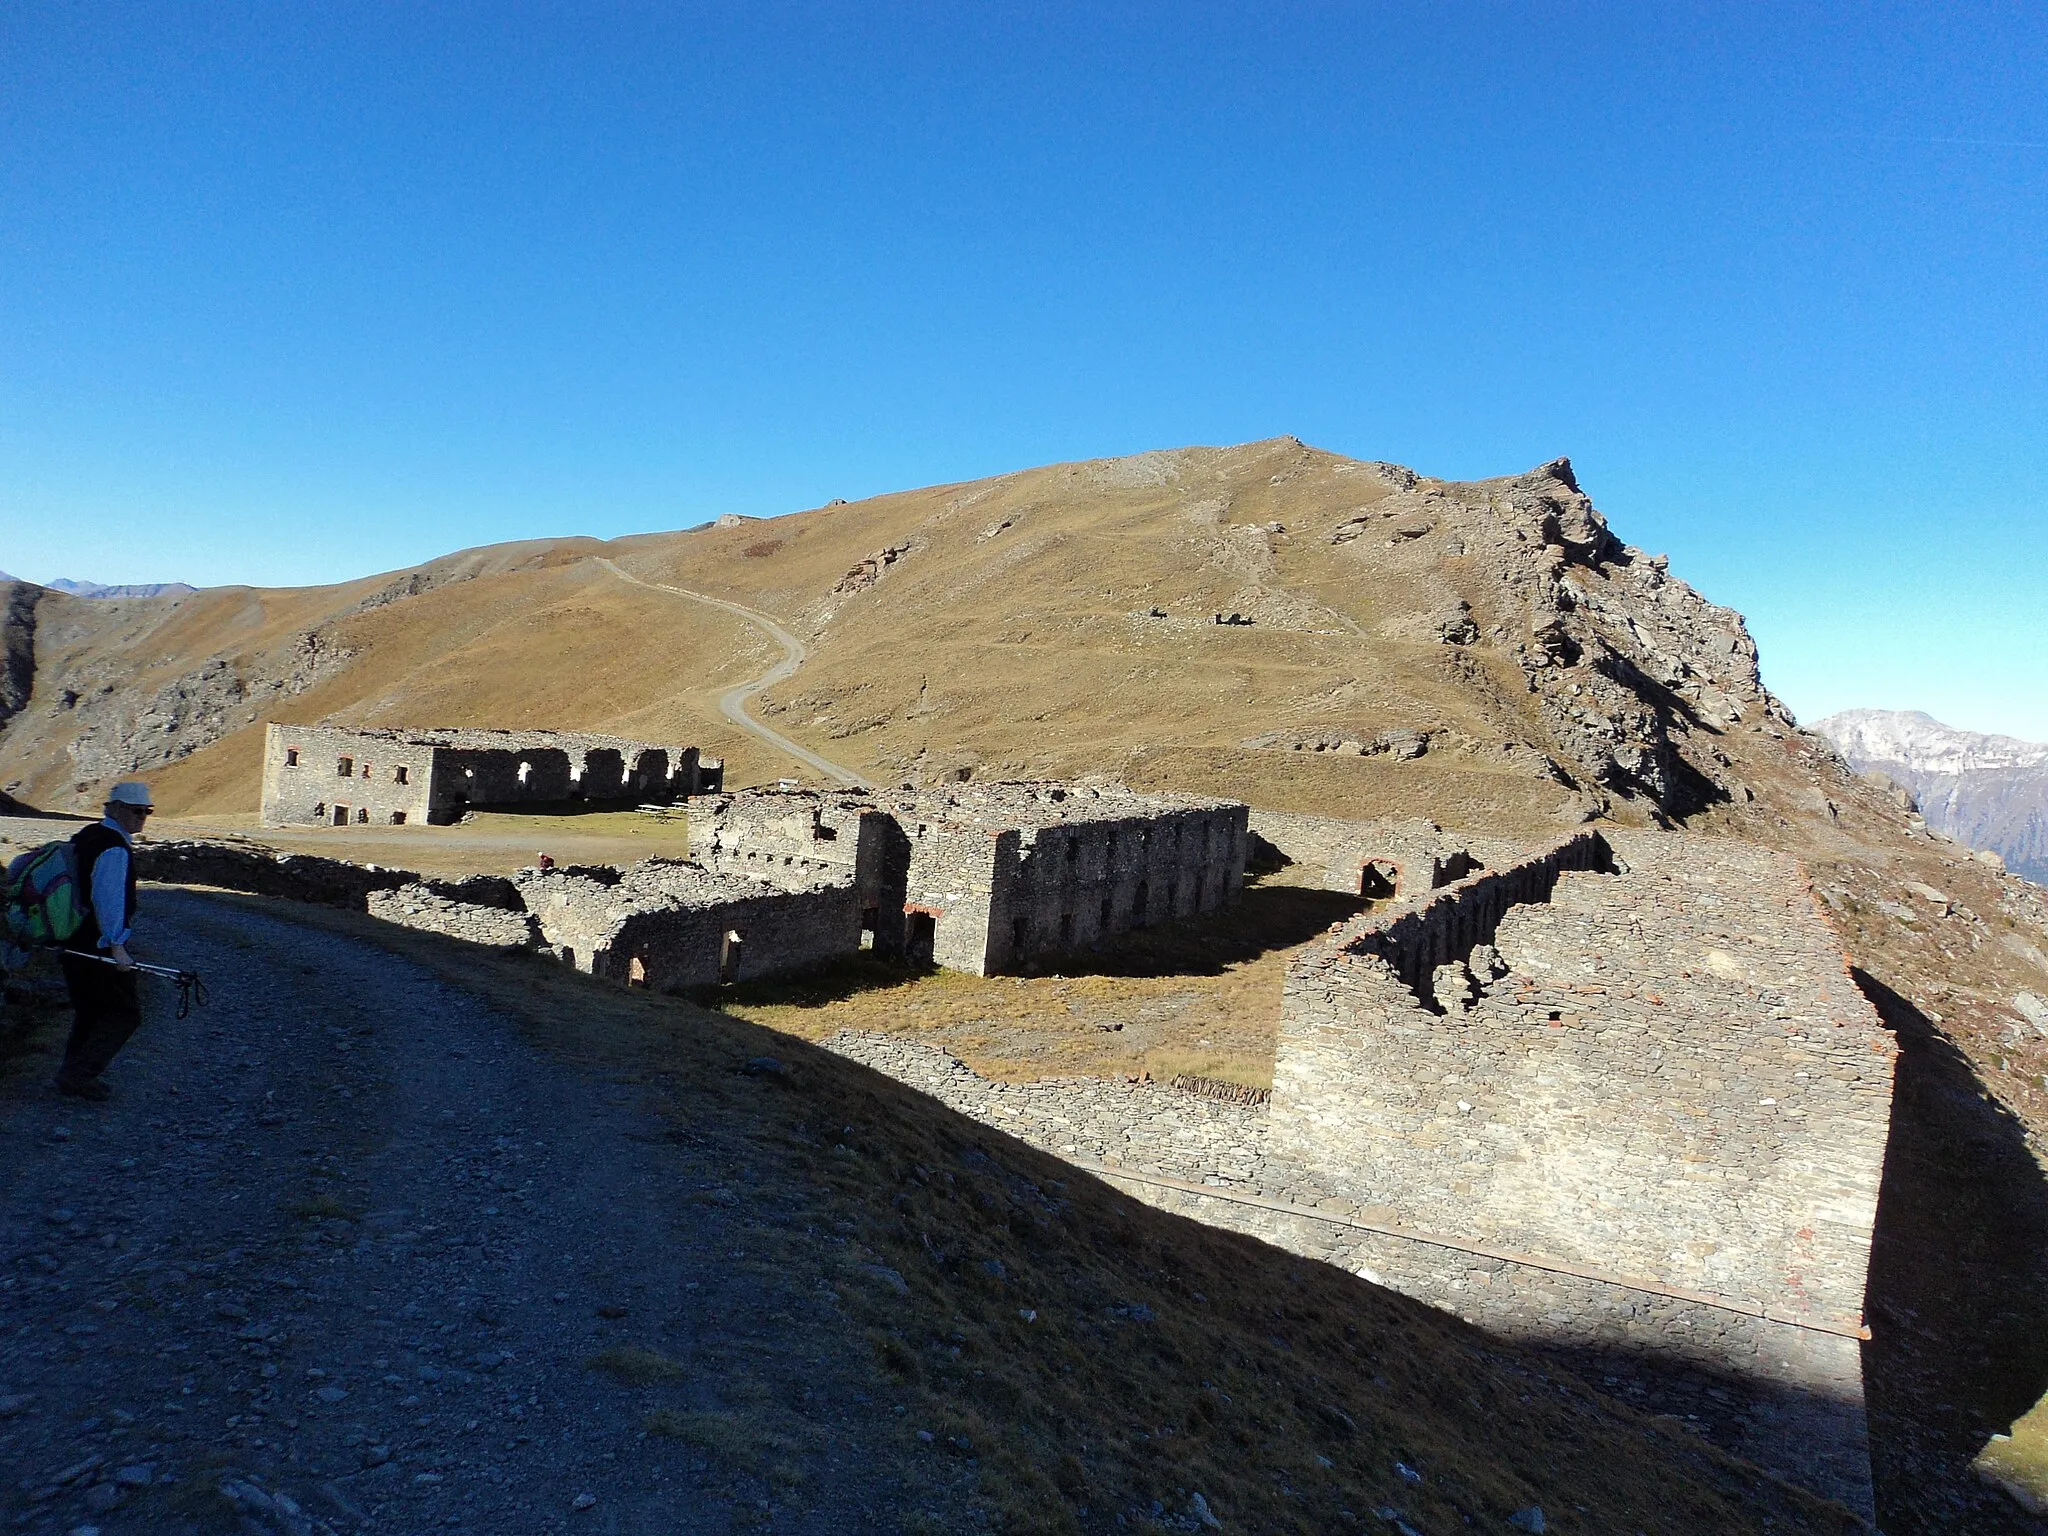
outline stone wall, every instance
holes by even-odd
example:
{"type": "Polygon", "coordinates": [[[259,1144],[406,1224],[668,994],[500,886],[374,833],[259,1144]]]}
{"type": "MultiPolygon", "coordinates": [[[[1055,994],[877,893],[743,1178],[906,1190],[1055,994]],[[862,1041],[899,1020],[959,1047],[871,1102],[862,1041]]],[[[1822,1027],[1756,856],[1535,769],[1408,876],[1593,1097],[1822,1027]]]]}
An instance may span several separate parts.
{"type": "Polygon", "coordinates": [[[203,885],[322,905],[365,910],[370,893],[395,889],[420,880],[416,872],[356,864],[316,856],[281,853],[256,845],[204,840],[144,841],[135,845],[137,878],[158,883],[203,885]]]}
{"type": "Polygon", "coordinates": [[[1859,992],[1794,860],[1727,840],[1613,835],[1621,873],[1591,873],[1585,834],[1517,870],[1473,877],[1405,910],[1356,920],[1290,968],[1274,1080],[1273,1141],[1332,1193],[1358,1195],[1384,1220],[1757,1304],[1774,1315],[1857,1330],[1888,1125],[1894,1043],[1859,992]]]}
{"type": "Polygon", "coordinates": [[[1795,861],[1743,844],[1663,834],[1582,833],[1524,862],[1472,877],[1341,927],[1291,969],[1271,1104],[1222,1101],[1151,1083],[1069,1080],[1009,1085],[987,1082],[944,1053],[906,1040],[842,1034],[827,1047],[912,1084],[961,1112],[1110,1178],[1133,1196],[1322,1259],[1550,1351],[1634,1405],[1687,1416],[1729,1449],[1868,1514],[1871,1498],[1860,1361],[1862,1293],[1888,1125],[1893,1044],[1858,991],[1795,861]]]}
{"type": "Polygon", "coordinates": [[[1394,821],[1353,820],[1253,809],[1249,817],[1252,864],[1285,863],[1320,872],[1322,889],[1372,897],[1409,896],[1452,882],[1492,861],[1477,854],[1470,839],[1446,834],[1435,823],[1421,819],[1394,821]]]}
{"type": "Polygon", "coordinates": [[[432,882],[421,882],[369,893],[366,904],[369,915],[394,924],[430,932],[499,951],[518,951],[538,946],[541,930],[533,917],[525,911],[452,899],[434,888],[432,882]]]}
{"type": "Polygon", "coordinates": [[[372,733],[331,727],[272,725],[266,727],[260,818],[263,825],[426,823],[430,818],[433,748],[389,733],[372,733]]]}
{"type": "Polygon", "coordinates": [[[450,822],[468,808],[575,801],[664,802],[696,792],[700,785],[698,752],[690,747],[673,748],[584,733],[447,729],[402,731],[274,724],[267,726],[261,812],[265,825],[450,822]]]}
{"type": "Polygon", "coordinates": [[[746,876],[786,890],[807,890],[818,884],[851,881],[859,897],[863,925],[876,949],[891,953],[900,949],[909,846],[897,819],[860,794],[802,789],[760,789],[708,798],[690,807],[691,854],[709,870],[746,876]]]}
{"type": "Polygon", "coordinates": [[[690,862],[651,860],[604,876],[590,871],[524,871],[517,883],[525,906],[539,924],[543,943],[580,970],[625,984],[670,991],[784,974],[858,951],[861,907],[850,879],[799,890],[779,890],[753,878],[713,872],[690,862]]]}
{"type": "Polygon", "coordinates": [[[1193,797],[1140,795],[1109,785],[989,784],[938,793],[871,796],[843,792],[759,791],[720,797],[693,814],[692,848],[711,868],[750,875],[792,890],[851,876],[876,947],[977,974],[1018,969],[1038,958],[1095,945],[1116,932],[1221,908],[1240,891],[1246,850],[1245,806],[1193,797]]]}

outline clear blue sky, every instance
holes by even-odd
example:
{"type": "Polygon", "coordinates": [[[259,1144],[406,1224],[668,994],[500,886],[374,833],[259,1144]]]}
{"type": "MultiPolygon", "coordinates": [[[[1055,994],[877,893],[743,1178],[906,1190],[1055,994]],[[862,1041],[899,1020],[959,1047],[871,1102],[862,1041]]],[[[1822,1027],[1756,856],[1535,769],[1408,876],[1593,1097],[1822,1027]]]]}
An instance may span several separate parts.
{"type": "Polygon", "coordinates": [[[341,579],[500,538],[672,528],[1067,459],[1280,434],[1457,478],[1512,472],[1565,452],[1620,533],[1753,620],[1771,681],[1807,719],[1846,706],[1923,707],[1956,725],[2048,738],[2048,17],[2038,6],[1159,6],[38,4],[0,7],[0,567],[34,579],[288,583],[341,579]]]}

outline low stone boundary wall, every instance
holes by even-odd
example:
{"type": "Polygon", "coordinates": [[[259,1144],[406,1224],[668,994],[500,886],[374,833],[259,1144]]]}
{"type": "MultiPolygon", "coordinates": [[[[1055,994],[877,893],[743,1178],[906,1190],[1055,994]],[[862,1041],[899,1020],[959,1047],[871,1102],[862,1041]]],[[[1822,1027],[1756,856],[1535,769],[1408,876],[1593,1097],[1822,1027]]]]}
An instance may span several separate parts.
{"type": "Polygon", "coordinates": [[[204,840],[182,840],[138,843],[135,862],[138,879],[163,883],[204,885],[321,905],[366,910],[369,894],[415,883],[422,877],[414,871],[381,868],[312,855],[281,853],[259,846],[204,840]]]}

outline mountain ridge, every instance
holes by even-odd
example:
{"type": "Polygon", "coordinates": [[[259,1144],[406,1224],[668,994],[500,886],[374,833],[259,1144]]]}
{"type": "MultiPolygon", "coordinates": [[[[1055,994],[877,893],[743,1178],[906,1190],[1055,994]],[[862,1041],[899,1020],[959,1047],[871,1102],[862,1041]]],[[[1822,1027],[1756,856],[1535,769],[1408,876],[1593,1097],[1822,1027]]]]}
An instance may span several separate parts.
{"type": "Polygon", "coordinates": [[[1998,854],[2011,869],[2038,884],[2048,885],[2048,746],[2007,736],[1956,730],[1919,711],[1848,710],[1817,721],[1815,729],[1827,735],[1859,772],[1880,772],[1911,791],[1929,826],[1974,848],[1998,854]]]}

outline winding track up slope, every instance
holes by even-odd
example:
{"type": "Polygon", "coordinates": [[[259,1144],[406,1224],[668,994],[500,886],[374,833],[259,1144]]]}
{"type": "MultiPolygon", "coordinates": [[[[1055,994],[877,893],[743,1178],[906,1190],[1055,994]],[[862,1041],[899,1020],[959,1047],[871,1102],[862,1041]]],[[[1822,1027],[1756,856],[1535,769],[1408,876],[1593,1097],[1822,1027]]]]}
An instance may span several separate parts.
{"type": "Polygon", "coordinates": [[[742,605],[668,584],[650,582],[629,573],[608,558],[597,557],[597,563],[621,579],[635,585],[672,594],[732,613],[761,629],[784,650],[784,658],[758,678],[726,690],[719,698],[720,713],[735,725],[837,782],[855,787],[866,787],[866,781],[857,773],[814,752],[756,720],[745,708],[747,699],[794,674],[806,658],[806,646],[767,615],[742,605]]]}

